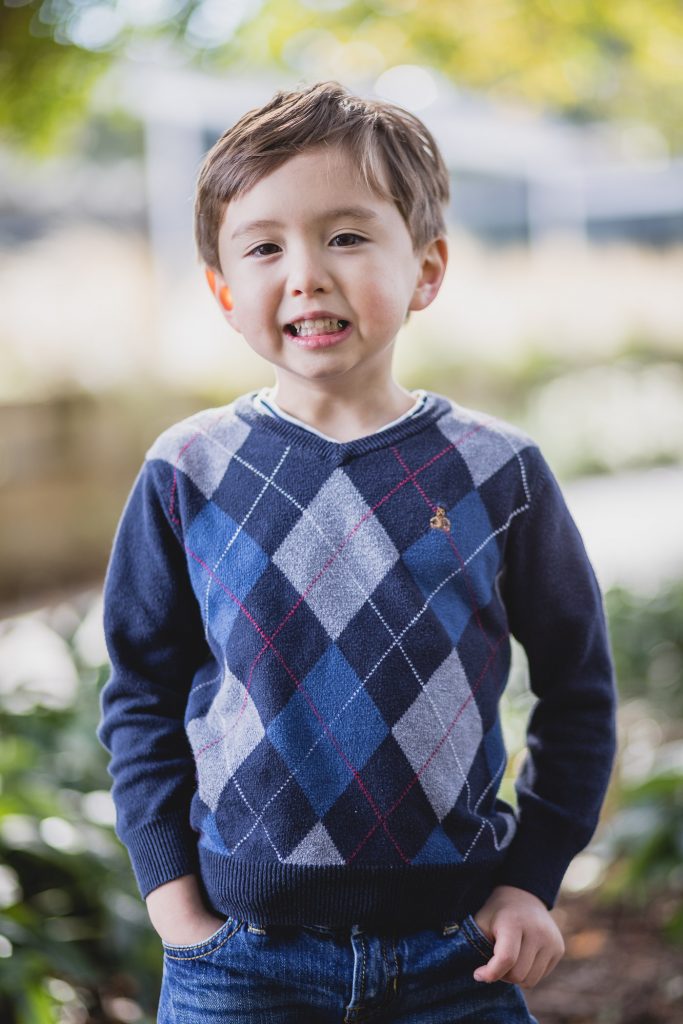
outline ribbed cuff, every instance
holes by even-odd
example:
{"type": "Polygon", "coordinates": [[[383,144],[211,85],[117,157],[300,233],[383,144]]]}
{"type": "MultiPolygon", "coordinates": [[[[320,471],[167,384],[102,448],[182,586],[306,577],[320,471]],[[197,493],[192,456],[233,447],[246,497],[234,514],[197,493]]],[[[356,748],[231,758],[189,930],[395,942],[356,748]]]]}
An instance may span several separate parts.
{"type": "Polygon", "coordinates": [[[511,885],[525,890],[537,896],[551,909],[555,904],[562,880],[573,857],[587,844],[591,835],[575,823],[569,823],[555,817],[540,819],[534,815],[526,815],[521,819],[504,861],[497,873],[495,881],[497,885],[511,885]]]}
{"type": "Polygon", "coordinates": [[[187,821],[187,815],[181,814],[156,821],[120,837],[128,850],[139,889],[143,899],[154,889],[167,882],[184,875],[198,873],[197,838],[187,821]]]}

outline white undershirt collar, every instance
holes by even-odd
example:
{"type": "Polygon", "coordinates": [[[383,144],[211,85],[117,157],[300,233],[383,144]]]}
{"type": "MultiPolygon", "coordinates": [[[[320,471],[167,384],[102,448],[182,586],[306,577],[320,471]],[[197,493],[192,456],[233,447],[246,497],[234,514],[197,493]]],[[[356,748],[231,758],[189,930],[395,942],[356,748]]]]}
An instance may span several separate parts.
{"type": "MultiPolygon", "coordinates": [[[[260,412],[286,420],[301,427],[327,441],[338,444],[340,439],[330,437],[303,421],[283,411],[277,404],[272,396],[272,388],[264,387],[252,395],[254,407],[260,412]]],[[[414,404],[403,414],[372,433],[379,433],[395,426],[404,420],[417,415],[422,411],[427,397],[426,392],[420,388],[409,393],[416,398],[414,404]]]]}

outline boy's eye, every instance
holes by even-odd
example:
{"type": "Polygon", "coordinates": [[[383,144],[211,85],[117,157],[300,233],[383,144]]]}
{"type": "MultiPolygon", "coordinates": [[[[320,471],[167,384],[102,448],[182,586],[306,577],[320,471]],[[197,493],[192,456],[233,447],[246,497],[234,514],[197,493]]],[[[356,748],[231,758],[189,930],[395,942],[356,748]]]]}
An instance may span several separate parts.
{"type": "Polygon", "coordinates": [[[251,250],[246,254],[249,256],[267,256],[279,251],[279,246],[274,243],[262,243],[251,250]]]}
{"type": "Polygon", "coordinates": [[[354,246],[365,241],[362,237],[357,234],[350,232],[346,232],[335,235],[329,244],[335,247],[345,247],[354,246]]]}

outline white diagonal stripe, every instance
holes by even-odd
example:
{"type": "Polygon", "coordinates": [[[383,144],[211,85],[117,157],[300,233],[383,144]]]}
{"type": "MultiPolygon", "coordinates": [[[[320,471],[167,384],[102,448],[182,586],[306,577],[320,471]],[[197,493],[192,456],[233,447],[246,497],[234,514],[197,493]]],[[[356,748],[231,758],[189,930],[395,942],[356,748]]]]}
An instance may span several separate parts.
{"type": "Polygon", "coordinates": [[[210,591],[217,571],[221,563],[250,518],[275,478],[291,449],[289,445],[284,451],[278,463],[270,477],[266,479],[262,488],[244,517],[234,531],[225,548],[213,567],[212,571],[208,577],[205,593],[204,608],[204,621],[205,637],[208,642],[209,601],[210,591]]]}
{"type": "MultiPolygon", "coordinates": [[[[402,641],[409,629],[418,622],[442,587],[459,575],[474,558],[498,535],[508,529],[513,519],[529,508],[530,498],[524,465],[519,452],[504,431],[499,436],[507,442],[519,465],[526,499],[526,503],[512,511],[503,525],[492,531],[458,568],[444,579],[426,599],[422,607],[397,637],[381,614],[366,589],[353,573],[349,573],[350,578],[379,619],[391,637],[392,643],[373,667],[360,685],[348,699],[328,725],[333,725],[355,698],[392,650],[397,646],[424,693],[425,685],[403,647],[402,641]]],[[[257,503],[271,486],[296,508],[316,531],[333,554],[339,548],[327,536],[316,517],[292,495],[273,480],[290,448],[285,453],[270,477],[207,432],[202,431],[207,440],[265,482],[256,501],[238,529],[242,528],[257,503]]],[[[267,808],[286,786],[296,776],[323,736],[322,732],[299,764],[266,803],[249,831],[233,849],[237,849],[258,824],[267,808]]],[[[470,811],[471,793],[468,779],[449,734],[448,741],[467,790],[467,804],[470,811]]],[[[428,697],[435,717],[445,732],[446,728],[432,700],[428,697]]],[[[482,819],[482,825],[488,825],[496,837],[493,827],[487,819],[482,819]]],[[[234,542],[235,534],[226,549],[234,542]]],[[[250,813],[256,814],[250,807],[250,813]]]]}

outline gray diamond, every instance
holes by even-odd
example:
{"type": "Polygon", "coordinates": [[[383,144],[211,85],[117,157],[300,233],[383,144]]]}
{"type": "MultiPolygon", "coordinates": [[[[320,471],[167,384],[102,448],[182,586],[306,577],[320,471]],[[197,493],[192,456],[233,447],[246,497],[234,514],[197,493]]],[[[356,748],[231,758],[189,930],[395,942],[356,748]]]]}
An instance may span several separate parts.
{"type": "Polygon", "coordinates": [[[456,446],[459,453],[465,460],[476,488],[488,479],[519,452],[532,443],[529,438],[511,427],[496,420],[484,421],[482,426],[477,429],[482,421],[474,418],[468,410],[455,406],[456,419],[446,418],[437,424],[442,433],[456,446]]]}
{"type": "Polygon", "coordinates": [[[263,738],[265,732],[255,705],[245,688],[233,674],[226,668],[223,682],[210,707],[206,716],[193,719],[188,723],[187,731],[197,764],[198,786],[199,795],[211,810],[215,810],[224,787],[239,766],[263,738]]]}
{"type": "Polygon", "coordinates": [[[206,498],[211,498],[227,469],[233,455],[243,444],[251,428],[231,411],[218,408],[201,412],[171,427],[158,438],[147,453],[147,459],[163,459],[191,479],[206,498]]]}
{"type": "Polygon", "coordinates": [[[478,708],[470,689],[464,669],[456,651],[453,651],[432,676],[414,702],[392,729],[392,733],[415,771],[419,776],[419,782],[438,818],[441,822],[456,803],[481,741],[483,730],[478,708]]]}
{"type": "Polygon", "coordinates": [[[274,554],[273,560],[307,602],[331,637],[335,640],[359,608],[398,559],[398,552],[386,532],[344,472],[340,468],[330,476],[300,519],[274,554]]]}
{"type": "Polygon", "coordinates": [[[310,831],[292,852],[285,862],[295,864],[343,864],[344,862],[329,834],[321,822],[318,822],[314,828],[310,831]]]}

